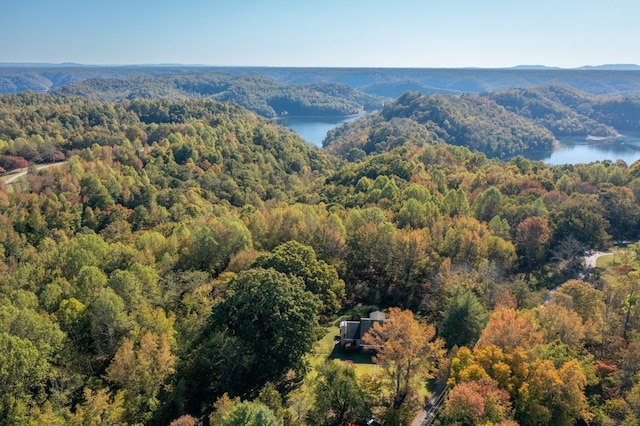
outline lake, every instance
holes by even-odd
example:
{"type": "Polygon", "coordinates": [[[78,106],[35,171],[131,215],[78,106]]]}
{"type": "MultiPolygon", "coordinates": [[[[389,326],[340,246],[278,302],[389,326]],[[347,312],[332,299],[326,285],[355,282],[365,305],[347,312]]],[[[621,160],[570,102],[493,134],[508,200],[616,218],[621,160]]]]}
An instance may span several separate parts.
{"type": "MultiPolygon", "coordinates": [[[[619,159],[623,160],[629,165],[640,159],[640,132],[626,132],[621,137],[604,140],[590,140],[575,137],[559,138],[560,147],[552,153],[534,156],[530,154],[526,157],[535,160],[541,160],[550,165],[585,163],[607,160],[614,162],[619,159]]],[[[344,123],[356,120],[359,116],[349,116],[347,117],[314,117],[302,118],[290,117],[276,120],[279,124],[283,124],[299,134],[303,139],[312,144],[320,147],[328,131],[344,123]]]]}
{"type": "Polygon", "coordinates": [[[640,159],[640,133],[636,132],[626,132],[621,137],[603,140],[588,140],[584,138],[559,138],[560,147],[552,153],[530,159],[541,160],[550,165],[585,163],[607,160],[614,162],[619,159],[623,160],[629,165],[640,159]]]}
{"type": "Polygon", "coordinates": [[[362,116],[358,115],[356,116],[328,117],[309,117],[305,118],[291,117],[277,119],[277,123],[284,125],[297,133],[306,141],[318,147],[322,147],[322,143],[328,131],[344,123],[356,120],[362,116]]]}

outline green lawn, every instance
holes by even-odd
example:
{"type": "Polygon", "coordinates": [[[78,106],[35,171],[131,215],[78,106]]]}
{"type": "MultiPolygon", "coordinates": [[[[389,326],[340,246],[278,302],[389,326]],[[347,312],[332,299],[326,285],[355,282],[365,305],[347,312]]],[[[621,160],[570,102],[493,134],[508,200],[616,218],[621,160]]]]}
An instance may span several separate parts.
{"type": "Polygon", "coordinates": [[[634,258],[634,254],[629,250],[626,247],[616,246],[611,249],[612,253],[601,257],[596,260],[596,266],[603,268],[614,267],[618,267],[624,265],[630,265],[634,267],[639,267],[638,262],[634,258]]]}
{"type": "Polygon", "coordinates": [[[596,266],[602,270],[600,276],[603,281],[608,284],[614,283],[620,279],[620,273],[624,273],[624,271],[630,268],[636,270],[640,269],[640,261],[636,260],[634,252],[624,246],[616,246],[611,248],[612,254],[603,256],[597,259],[596,266]]]}
{"type": "MultiPolygon", "coordinates": [[[[314,370],[325,361],[329,359],[338,359],[355,368],[358,375],[373,373],[377,368],[370,354],[362,353],[361,351],[349,350],[343,351],[340,346],[338,340],[335,340],[340,333],[339,326],[335,325],[325,329],[325,335],[316,345],[314,352],[308,359],[310,367],[314,370]]],[[[313,372],[315,376],[315,371],[310,371],[310,376],[313,372]]]]}
{"type": "Polygon", "coordinates": [[[612,254],[610,255],[602,256],[596,260],[596,266],[602,268],[606,268],[613,265],[614,259],[614,255],[612,254]]]}
{"type": "MultiPolygon", "coordinates": [[[[378,367],[372,358],[373,354],[355,350],[342,350],[337,339],[340,332],[338,325],[340,321],[336,321],[333,326],[325,328],[325,336],[317,343],[313,353],[307,359],[310,368],[305,378],[303,386],[303,392],[308,395],[309,387],[313,385],[317,372],[317,368],[324,362],[329,359],[338,360],[354,368],[358,377],[369,375],[377,371],[378,367]]],[[[425,386],[419,389],[419,393],[422,397],[426,397],[430,393],[425,386]]]]}

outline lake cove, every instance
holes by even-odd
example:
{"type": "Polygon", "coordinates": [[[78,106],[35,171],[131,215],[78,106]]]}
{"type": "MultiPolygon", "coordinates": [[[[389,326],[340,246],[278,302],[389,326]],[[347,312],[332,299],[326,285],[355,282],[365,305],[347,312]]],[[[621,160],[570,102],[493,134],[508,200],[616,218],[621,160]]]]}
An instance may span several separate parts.
{"type": "Polygon", "coordinates": [[[327,134],[327,132],[340,125],[357,119],[361,117],[359,114],[355,116],[321,117],[288,117],[276,119],[276,122],[285,126],[296,132],[306,141],[318,147],[322,147],[322,143],[327,134]]]}
{"type": "Polygon", "coordinates": [[[588,163],[607,160],[614,162],[618,160],[623,160],[629,165],[640,159],[640,133],[634,132],[626,132],[620,137],[602,140],[591,140],[584,138],[559,138],[560,146],[553,153],[527,157],[533,160],[541,160],[550,165],[588,163]]]}
{"type": "MultiPolygon", "coordinates": [[[[614,162],[620,159],[624,161],[629,165],[640,159],[640,132],[625,132],[620,137],[601,140],[594,140],[583,137],[572,137],[558,138],[559,148],[551,153],[537,154],[523,154],[523,156],[532,160],[540,160],[550,165],[588,163],[608,160],[614,162]]],[[[362,116],[344,116],[340,117],[289,117],[277,119],[278,123],[286,126],[299,134],[305,141],[322,148],[322,143],[328,131],[344,123],[356,120],[362,116]]]]}

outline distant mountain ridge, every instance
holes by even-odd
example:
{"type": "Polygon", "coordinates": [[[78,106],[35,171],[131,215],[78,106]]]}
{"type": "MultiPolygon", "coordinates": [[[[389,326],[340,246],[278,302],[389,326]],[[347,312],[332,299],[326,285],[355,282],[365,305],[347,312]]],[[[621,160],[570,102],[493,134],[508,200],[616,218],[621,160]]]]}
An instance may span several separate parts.
{"type": "Polygon", "coordinates": [[[640,70],[640,65],[634,64],[605,64],[601,65],[586,65],[574,68],[564,68],[551,66],[539,65],[520,65],[512,67],[511,69],[538,70],[605,70],[631,71],[635,71],[640,70]]]}
{"type": "Polygon", "coordinates": [[[639,71],[640,69],[640,65],[634,64],[604,64],[606,65],[592,66],[582,66],[577,69],[584,70],[620,70],[624,71],[628,70],[639,71]]]}
{"type": "MultiPolygon", "coordinates": [[[[54,63],[44,62],[40,63],[24,62],[0,62],[0,67],[62,67],[66,66],[75,67],[168,67],[181,67],[190,68],[194,67],[217,68],[224,67],[202,64],[189,64],[171,63],[114,65],[104,64],[97,65],[93,64],[85,64],[72,62],[54,63]]],[[[621,70],[634,69],[640,70],[640,65],[634,64],[615,64],[585,65],[580,67],[568,68],[539,64],[535,65],[527,64],[522,64],[511,67],[461,67],[460,69],[555,69],[617,69],[621,70]]],[[[445,67],[440,68],[422,68],[425,69],[448,69],[445,67]]],[[[234,68],[234,66],[228,66],[225,68],[234,68]]],[[[310,68],[308,67],[299,67],[302,68],[310,68]]],[[[339,67],[331,67],[334,68],[341,68],[339,67]]]]}
{"type": "Polygon", "coordinates": [[[386,100],[382,97],[362,92],[344,84],[321,82],[309,84],[299,84],[283,83],[273,79],[256,74],[239,75],[226,73],[200,72],[168,76],[157,76],[135,75],[122,78],[103,78],[89,79],[82,82],[69,84],[52,89],[51,94],[80,96],[99,101],[118,102],[124,99],[156,99],[161,98],[170,99],[207,98],[222,101],[234,102],[263,116],[270,118],[281,116],[339,116],[359,114],[366,110],[372,110],[380,108],[386,100]]]}
{"type": "Polygon", "coordinates": [[[115,66],[84,66],[62,65],[23,66],[0,64],[0,93],[15,93],[31,90],[35,92],[45,92],[66,84],[77,83],[96,78],[125,78],[135,76],[166,77],[205,72],[214,72],[235,75],[257,74],[283,83],[296,84],[311,84],[321,82],[340,83],[370,94],[395,98],[410,90],[425,93],[481,93],[517,87],[524,88],[547,83],[563,84],[597,96],[640,94],[640,68],[636,65],[606,65],[581,69],[560,69],[531,65],[500,69],[472,68],[443,69],[439,68],[303,68],[281,67],[224,67],[157,65],[115,66]]]}

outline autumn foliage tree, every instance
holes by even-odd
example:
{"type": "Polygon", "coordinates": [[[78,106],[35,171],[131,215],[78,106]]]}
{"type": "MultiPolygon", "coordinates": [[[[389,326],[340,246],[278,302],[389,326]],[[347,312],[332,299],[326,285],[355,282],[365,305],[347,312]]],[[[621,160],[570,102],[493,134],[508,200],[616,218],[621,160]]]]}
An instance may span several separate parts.
{"type": "Polygon", "coordinates": [[[120,346],[107,370],[107,379],[122,389],[126,408],[129,420],[134,421],[144,420],[145,413],[151,413],[157,408],[159,403],[157,396],[168,378],[174,371],[175,358],[170,349],[166,335],[158,336],[148,331],[142,338],[137,349],[132,339],[128,339],[120,346]]]}
{"type": "Polygon", "coordinates": [[[542,342],[542,334],[533,320],[531,316],[512,308],[504,306],[498,306],[489,317],[489,321],[482,334],[479,341],[479,346],[492,345],[505,349],[521,347],[526,349],[530,348],[535,344],[542,342]]]}
{"type": "Polygon", "coordinates": [[[393,395],[393,404],[395,408],[399,408],[410,391],[415,389],[415,381],[418,376],[430,377],[445,354],[444,343],[443,339],[435,337],[436,333],[435,327],[425,322],[415,321],[412,311],[395,308],[391,308],[386,321],[382,323],[376,323],[363,338],[363,342],[376,350],[376,361],[384,370],[393,395]]]}
{"type": "Polygon", "coordinates": [[[502,389],[499,389],[496,381],[489,378],[483,378],[476,381],[465,381],[458,384],[449,392],[445,408],[443,415],[447,423],[471,425],[482,424],[495,424],[509,418],[511,414],[511,403],[509,399],[509,393],[502,389]]]}
{"type": "Polygon", "coordinates": [[[560,368],[556,368],[551,360],[536,360],[531,365],[531,371],[527,381],[521,386],[515,406],[517,413],[516,417],[521,425],[537,425],[541,424],[550,425],[573,424],[578,418],[588,422],[593,416],[588,409],[588,403],[583,391],[587,383],[586,377],[575,359],[563,364],[560,368]]]}
{"type": "Polygon", "coordinates": [[[543,217],[535,216],[526,219],[517,226],[516,231],[516,244],[519,252],[522,257],[526,272],[526,279],[528,280],[532,271],[544,258],[546,254],[551,234],[547,219],[543,217]]]}
{"type": "MultiPolygon", "coordinates": [[[[640,215],[640,162],[629,167],[619,162],[549,166],[517,157],[506,163],[469,150],[488,144],[495,155],[508,155],[516,145],[541,146],[512,133],[514,116],[506,116],[485,102],[409,95],[401,102],[353,123],[355,139],[341,126],[326,150],[317,150],[292,133],[234,105],[206,100],[126,100],[113,104],[33,92],[0,96],[0,168],[26,167],[26,161],[57,160],[63,150],[67,163],[29,173],[11,184],[0,183],[0,424],[166,424],[186,413],[203,420],[223,393],[262,401],[266,406],[237,402],[231,421],[288,422],[285,412],[295,408],[297,421],[336,422],[371,410],[379,420],[397,424],[414,415],[418,379],[431,374],[443,349],[431,325],[416,322],[411,312],[394,309],[372,336],[380,368],[372,378],[354,377],[352,368],[307,375],[306,360],[323,331],[317,321],[333,322],[340,311],[369,305],[398,307],[428,318],[457,353],[451,361],[451,422],[508,424],[510,417],[492,409],[507,391],[515,418],[522,423],[570,424],[589,421],[589,410],[600,425],[640,422],[639,348],[640,288],[632,264],[601,273],[603,281],[567,281],[543,307],[535,290],[573,278],[581,271],[585,250],[608,247],[609,233],[615,241],[637,239],[640,215]],[[493,138],[497,118],[502,121],[508,145],[493,138]],[[518,278],[543,270],[534,290],[518,278]],[[495,305],[508,292],[516,299],[511,306],[495,305]],[[468,147],[446,145],[454,142],[476,141],[468,147]],[[416,112],[425,126],[407,118],[416,112]],[[343,162],[328,152],[346,154],[343,162]]],[[[583,110],[603,115],[603,102],[561,91],[583,110]]]]}

